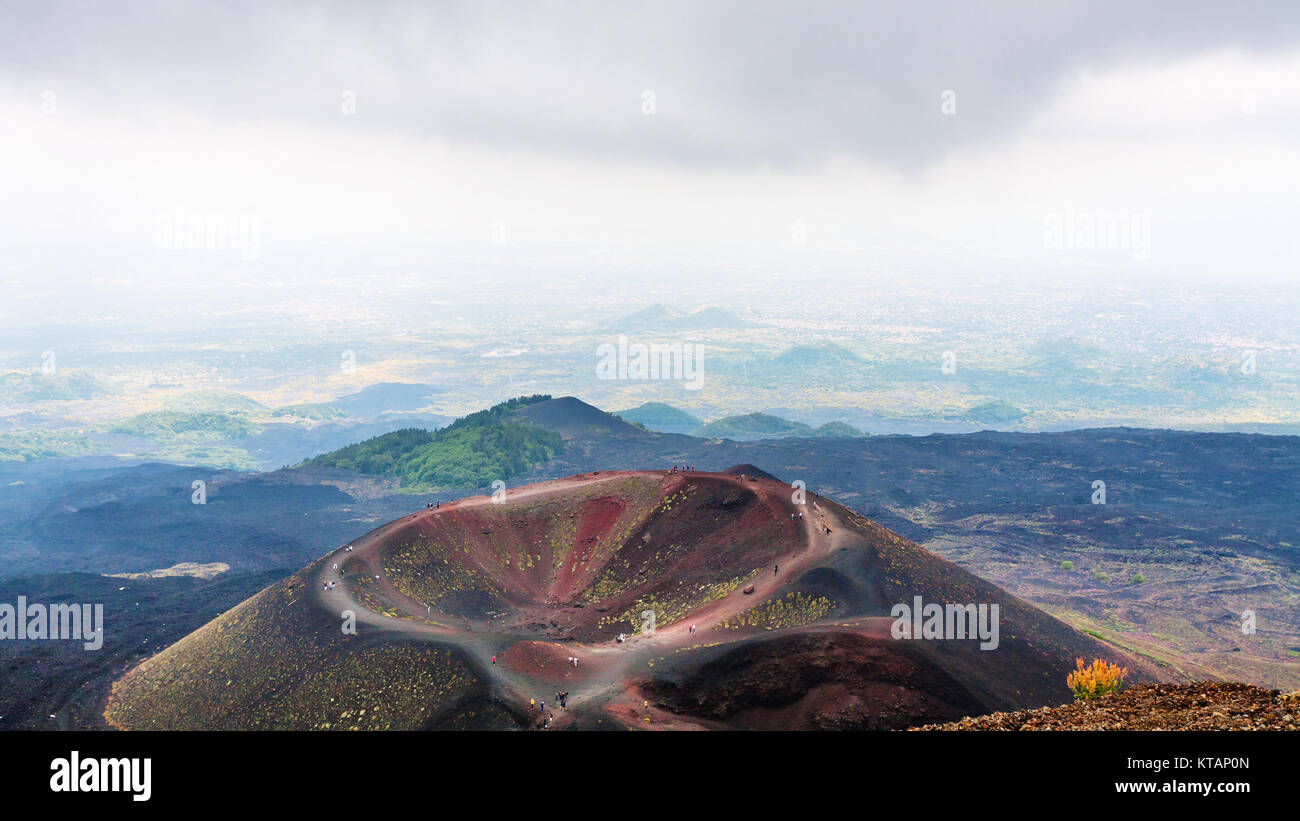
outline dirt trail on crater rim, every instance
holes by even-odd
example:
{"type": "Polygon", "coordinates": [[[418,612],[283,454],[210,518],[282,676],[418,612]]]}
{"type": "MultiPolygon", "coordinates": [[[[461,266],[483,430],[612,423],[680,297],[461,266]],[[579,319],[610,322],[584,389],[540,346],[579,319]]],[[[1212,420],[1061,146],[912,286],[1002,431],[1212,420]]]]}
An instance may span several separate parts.
{"type": "Polygon", "coordinates": [[[503,501],[480,495],[409,514],[331,552],[125,673],[113,686],[104,717],[118,728],[687,728],[892,729],[998,711],[1065,702],[1064,678],[1078,656],[1109,658],[1130,667],[1132,681],[1160,681],[1160,671],[1091,638],[836,503],[810,492],[797,504],[792,487],[747,464],[724,471],[600,471],[508,490],[503,501]],[[997,650],[980,650],[978,640],[902,641],[890,638],[890,608],[920,595],[926,603],[998,604],[1001,639],[997,650]],[[568,691],[567,710],[554,703],[556,691],[568,691]],[[355,635],[341,627],[354,617],[355,635]]]}

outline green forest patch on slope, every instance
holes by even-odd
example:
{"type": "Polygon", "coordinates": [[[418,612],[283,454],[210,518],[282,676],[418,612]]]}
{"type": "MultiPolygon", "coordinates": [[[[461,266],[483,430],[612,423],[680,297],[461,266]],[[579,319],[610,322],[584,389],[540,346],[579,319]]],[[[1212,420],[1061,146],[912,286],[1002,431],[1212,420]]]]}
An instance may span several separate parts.
{"type": "Polygon", "coordinates": [[[109,452],[109,448],[104,444],[93,439],[82,429],[49,429],[27,428],[0,430],[0,461],[33,461],[38,459],[89,455],[109,452]]]}
{"type": "Polygon", "coordinates": [[[113,426],[111,432],[138,436],[156,441],[166,442],[179,437],[216,440],[242,439],[259,433],[263,429],[241,416],[218,412],[196,412],[164,410],[137,414],[113,426]]]}
{"type": "Polygon", "coordinates": [[[414,491],[453,488],[483,488],[498,480],[504,481],[529,473],[536,467],[556,457],[563,450],[560,434],[530,424],[513,420],[509,417],[516,409],[551,398],[545,394],[513,399],[462,418],[437,431],[409,428],[378,436],[308,460],[305,465],[346,469],[365,474],[397,478],[403,489],[414,491]]]}

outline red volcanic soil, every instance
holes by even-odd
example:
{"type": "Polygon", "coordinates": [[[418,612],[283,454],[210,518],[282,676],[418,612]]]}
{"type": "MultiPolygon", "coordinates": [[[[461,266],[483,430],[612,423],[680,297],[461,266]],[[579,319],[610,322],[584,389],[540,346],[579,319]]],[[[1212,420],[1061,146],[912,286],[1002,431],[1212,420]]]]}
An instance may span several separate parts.
{"type": "Polygon", "coordinates": [[[604,496],[584,505],[577,517],[578,522],[569,560],[562,565],[558,576],[552,584],[552,589],[555,596],[562,599],[572,598],[579,593],[587,581],[584,571],[593,561],[599,541],[609,536],[615,525],[627,509],[627,502],[614,496],[604,496]]]}
{"type": "MultiPolygon", "coordinates": [[[[668,471],[596,472],[510,490],[501,504],[481,495],[401,518],[322,558],[295,576],[314,597],[324,625],[351,611],[367,641],[424,641],[456,651],[484,685],[499,715],[516,715],[524,726],[556,728],[671,728],[887,729],[952,720],[962,716],[1060,703],[1068,698],[1064,680],[1076,657],[1105,658],[1128,666],[1132,683],[1160,679],[1154,668],[1104,645],[878,525],[812,492],[799,505],[791,487],[750,465],[719,473],[668,471]],[[933,603],[999,606],[1000,642],[995,650],[980,650],[978,640],[897,640],[890,637],[890,609],[916,596],[933,603]],[[570,692],[569,710],[550,712],[556,689],[570,692]],[[548,715],[528,714],[532,699],[548,703],[548,715]]],[[[222,633],[203,647],[215,658],[258,638],[255,623],[222,633]]],[[[158,676],[153,691],[166,692],[169,671],[159,663],[140,675],[158,676]]],[[[210,662],[197,651],[185,663],[197,670],[210,662]]],[[[187,693],[177,691],[161,701],[185,705],[187,693]]]]}
{"type": "Polygon", "coordinates": [[[539,681],[560,685],[584,680],[592,671],[591,657],[588,652],[553,643],[537,641],[523,641],[512,646],[498,658],[498,664],[508,670],[539,681]],[[578,657],[580,666],[576,667],[569,661],[570,657],[578,657]]]}

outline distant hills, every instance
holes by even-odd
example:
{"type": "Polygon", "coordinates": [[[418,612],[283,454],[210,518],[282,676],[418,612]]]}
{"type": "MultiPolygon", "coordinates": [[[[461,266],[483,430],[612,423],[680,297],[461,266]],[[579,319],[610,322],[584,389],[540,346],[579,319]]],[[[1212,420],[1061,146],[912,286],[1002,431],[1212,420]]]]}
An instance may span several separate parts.
{"type": "Polygon", "coordinates": [[[12,372],[0,374],[0,404],[18,404],[30,402],[91,399],[112,395],[112,391],[102,382],[91,375],[74,371],[65,371],[60,369],[51,374],[12,372]]]}
{"type": "Polygon", "coordinates": [[[816,427],[770,414],[756,413],[728,416],[706,424],[696,416],[666,403],[658,402],[647,402],[635,408],[616,412],[613,416],[653,431],[683,434],[705,438],[723,438],[742,441],[796,437],[862,437],[868,434],[848,424],[840,421],[830,422],[816,427]]]}
{"type": "Polygon", "coordinates": [[[655,304],[639,311],[604,324],[602,328],[626,332],[640,332],[695,330],[752,327],[755,323],[749,322],[722,308],[714,307],[702,308],[692,312],[683,311],[663,304],[655,304]]]}
{"type": "Polygon", "coordinates": [[[262,413],[268,410],[265,405],[235,391],[217,390],[199,390],[185,393],[170,399],[165,403],[166,410],[184,413],[215,414],[229,414],[236,413],[253,414],[262,413]]]}
{"type": "Polygon", "coordinates": [[[771,364],[782,369],[798,368],[803,369],[847,368],[857,369],[864,365],[864,359],[834,342],[821,345],[810,345],[806,344],[793,346],[772,358],[771,364]]]}
{"type": "Polygon", "coordinates": [[[614,412],[616,416],[628,422],[646,427],[651,430],[675,433],[685,433],[695,430],[703,424],[701,420],[693,415],[668,404],[659,402],[647,402],[635,408],[614,412]]]}
{"type": "Polygon", "coordinates": [[[434,394],[441,393],[442,389],[427,384],[413,383],[383,382],[370,385],[355,393],[339,397],[328,403],[350,416],[373,417],[385,412],[408,412],[421,410],[429,405],[434,394]]]}
{"type": "Polygon", "coordinates": [[[825,388],[837,390],[868,390],[878,375],[880,365],[865,359],[842,345],[832,342],[813,344],[796,344],[769,355],[758,353],[727,358],[714,357],[714,368],[755,385],[767,388],[802,390],[813,388],[825,388]]]}
{"type": "Polygon", "coordinates": [[[81,429],[56,429],[52,430],[34,429],[0,429],[0,463],[8,461],[33,461],[63,457],[85,456],[105,453],[109,450],[106,445],[94,439],[81,429]]]}
{"type": "Polygon", "coordinates": [[[816,427],[764,413],[751,413],[743,415],[725,417],[705,425],[693,431],[691,435],[706,438],[723,438],[739,441],[799,437],[862,437],[865,433],[843,422],[832,422],[816,427]]]}
{"type": "Polygon", "coordinates": [[[348,415],[340,409],[328,403],[299,403],[275,408],[274,416],[286,416],[313,421],[329,421],[344,418],[348,415]]]}
{"type": "Polygon", "coordinates": [[[369,385],[354,393],[343,395],[327,402],[293,404],[271,408],[238,392],[225,390],[204,390],[187,392],[171,398],[164,403],[165,410],[186,413],[213,413],[270,416],[291,416],[318,421],[326,421],[350,417],[374,418],[384,413],[407,413],[421,410],[427,407],[435,394],[441,393],[442,389],[426,384],[416,383],[382,382],[369,385]]]}
{"type": "Polygon", "coordinates": [[[961,421],[966,421],[978,423],[996,424],[1014,421],[1026,417],[1027,413],[1014,405],[1001,401],[994,401],[973,407],[957,418],[961,421]]]}
{"type": "Polygon", "coordinates": [[[131,417],[112,427],[109,432],[138,436],[157,441],[168,441],[177,437],[186,436],[195,438],[225,440],[246,438],[261,431],[261,427],[238,414],[215,412],[186,412],[170,410],[141,413],[131,417]]]}

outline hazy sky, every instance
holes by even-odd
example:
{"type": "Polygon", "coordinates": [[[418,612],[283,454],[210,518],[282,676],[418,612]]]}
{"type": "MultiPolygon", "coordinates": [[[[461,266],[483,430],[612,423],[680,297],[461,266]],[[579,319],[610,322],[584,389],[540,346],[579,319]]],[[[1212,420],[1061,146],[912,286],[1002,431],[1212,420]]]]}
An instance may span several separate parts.
{"type": "Polygon", "coordinates": [[[329,260],[568,262],[587,265],[679,265],[772,271],[1031,272],[1272,282],[1296,279],[1300,180],[1300,6],[1294,2],[757,3],[679,3],[114,3],[6,2],[0,5],[0,274],[11,287],[44,287],[89,276],[171,280],[329,260]]]}

